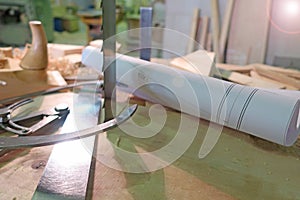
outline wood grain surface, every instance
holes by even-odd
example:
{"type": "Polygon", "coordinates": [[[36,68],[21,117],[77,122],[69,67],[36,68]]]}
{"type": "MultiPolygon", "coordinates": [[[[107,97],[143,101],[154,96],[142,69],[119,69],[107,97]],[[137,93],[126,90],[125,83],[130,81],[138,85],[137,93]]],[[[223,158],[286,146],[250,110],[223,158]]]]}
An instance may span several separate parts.
{"type": "MultiPolygon", "coordinates": [[[[184,199],[196,200],[201,199],[216,200],[243,199],[247,200],[260,199],[273,199],[277,200],[288,199],[299,199],[300,195],[299,187],[300,179],[298,175],[300,166],[300,148],[299,141],[291,147],[283,147],[228,128],[223,128],[222,134],[217,144],[211,153],[203,159],[199,159],[198,154],[204,137],[209,126],[209,122],[201,119],[189,116],[190,123],[200,122],[197,134],[188,149],[183,153],[181,157],[166,167],[152,172],[138,174],[119,171],[107,165],[103,162],[119,155],[115,154],[98,154],[94,168],[95,172],[94,177],[91,181],[91,199],[99,200],[105,199],[142,200],[163,199],[161,200],[184,199]]],[[[31,199],[33,193],[43,172],[43,167],[48,158],[52,148],[52,146],[17,151],[7,159],[0,158],[1,165],[0,172],[0,199],[14,199],[23,200],[31,199]]],[[[181,113],[166,108],[166,113],[168,117],[163,129],[153,137],[147,139],[129,136],[119,129],[115,129],[99,137],[98,144],[98,150],[108,150],[102,145],[105,141],[117,146],[118,148],[135,152],[151,152],[162,147],[170,142],[177,132],[179,123],[181,119],[181,113]]],[[[146,106],[140,106],[137,112],[133,117],[133,121],[143,126],[150,121],[149,110],[153,104],[147,102],[146,106]]],[[[54,95],[45,96],[40,108],[58,102],[53,99],[59,99],[54,95]]],[[[129,131],[140,133],[136,128],[129,126],[129,131]]],[[[184,134],[189,134],[190,130],[186,129],[184,134]]]]}

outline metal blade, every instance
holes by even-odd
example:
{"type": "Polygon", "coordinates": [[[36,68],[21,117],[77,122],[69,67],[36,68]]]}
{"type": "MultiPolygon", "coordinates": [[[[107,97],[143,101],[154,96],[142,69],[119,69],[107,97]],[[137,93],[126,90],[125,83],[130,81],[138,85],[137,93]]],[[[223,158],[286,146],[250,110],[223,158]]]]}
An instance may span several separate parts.
{"type": "Polygon", "coordinates": [[[29,128],[33,134],[34,131],[35,132],[45,126],[51,122],[55,120],[59,117],[58,115],[54,115],[52,116],[48,116],[43,118],[42,120],[30,127],[29,128]]]}
{"type": "Polygon", "coordinates": [[[61,142],[74,140],[83,138],[98,134],[106,131],[117,126],[117,125],[121,124],[131,117],[137,109],[137,105],[133,105],[129,107],[128,107],[115,118],[91,128],[85,129],[81,131],[76,131],[71,133],[52,135],[31,136],[17,137],[1,137],[0,140],[0,149],[28,147],[34,147],[41,146],[50,145],[61,142]]]}

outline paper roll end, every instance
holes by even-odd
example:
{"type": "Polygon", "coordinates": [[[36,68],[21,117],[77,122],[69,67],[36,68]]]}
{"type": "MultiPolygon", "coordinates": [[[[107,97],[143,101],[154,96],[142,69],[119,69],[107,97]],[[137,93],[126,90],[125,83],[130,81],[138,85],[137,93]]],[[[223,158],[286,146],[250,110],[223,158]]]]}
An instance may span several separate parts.
{"type": "Polygon", "coordinates": [[[291,146],[295,143],[298,138],[300,131],[300,116],[299,118],[300,112],[300,103],[299,99],[296,103],[291,116],[285,139],[284,144],[286,146],[291,146]]]}

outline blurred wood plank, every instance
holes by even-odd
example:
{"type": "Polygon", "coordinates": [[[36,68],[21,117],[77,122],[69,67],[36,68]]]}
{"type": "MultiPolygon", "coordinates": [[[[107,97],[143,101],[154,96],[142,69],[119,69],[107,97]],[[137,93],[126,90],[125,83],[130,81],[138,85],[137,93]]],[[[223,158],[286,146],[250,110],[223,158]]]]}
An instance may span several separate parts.
{"type": "Polygon", "coordinates": [[[269,78],[283,83],[289,85],[298,89],[300,89],[300,81],[289,77],[288,76],[281,73],[276,72],[272,71],[266,69],[261,66],[256,65],[255,68],[254,68],[257,73],[261,75],[269,78]]]}
{"type": "Polygon", "coordinates": [[[170,64],[175,67],[198,74],[200,74],[206,76],[212,76],[214,75],[216,71],[214,65],[215,53],[207,53],[207,52],[203,50],[199,50],[194,52],[183,57],[178,57],[171,60],[170,64]]]}
{"type": "Polygon", "coordinates": [[[254,66],[258,66],[271,71],[281,73],[293,78],[300,79],[300,71],[295,69],[286,69],[282,67],[266,65],[262,64],[251,64],[254,66]]]}
{"type": "Polygon", "coordinates": [[[251,73],[249,72],[254,69],[253,68],[252,66],[244,66],[229,64],[220,63],[216,63],[216,67],[221,69],[233,71],[243,73],[251,73]]]}
{"type": "Polygon", "coordinates": [[[200,39],[199,43],[200,43],[199,49],[203,49],[203,50],[207,48],[206,46],[207,42],[207,38],[209,25],[209,17],[207,16],[203,16],[201,19],[201,28],[200,39]]]}
{"type": "Polygon", "coordinates": [[[206,48],[207,51],[210,52],[213,50],[212,47],[212,42],[213,44],[212,38],[212,36],[213,38],[212,33],[208,33],[207,35],[206,48]]]}
{"type": "Polygon", "coordinates": [[[219,1],[217,0],[211,0],[211,4],[212,20],[213,42],[213,50],[216,54],[216,62],[220,62],[220,57],[219,50],[220,52],[219,46],[220,48],[219,43],[220,30],[219,13],[219,1]]]}
{"type": "Polygon", "coordinates": [[[192,53],[195,49],[197,29],[199,23],[197,22],[199,22],[200,10],[199,8],[195,8],[193,12],[193,16],[191,22],[192,26],[191,24],[191,29],[189,37],[187,49],[186,54],[192,53]]]}
{"type": "Polygon", "coordinates": [[[227,3],[223,20],[220,37],[220,62],[225,62],[224,57],[226,44],[228,39],[228,35],[231,22],[232,12],[235,0],[227,0],[227,3]]]}
{"type": "Polygon", "coordinates": [[[222,78],[230,81],[236,83],[249,86],[261,88],[276,89],[280,89],[281,86],[277,84],[272,83],[262,80],[255,78],[250,77],[246,75],[236,72],[229,71],[227,70],[219,69],[220,74],[222,78]]]}
{"type": "Polygon", "coordinates": [[[233,64],[245,65],[251,63],[264,63],[266,52],[269,29],[269,18],[267,12],[271,6],[271,0],[253,0],[249,1],[241,0],[237,0],[234,7],[229,36],[227,54],[226,58],[227,58],[226,62],[233,64]]]}
{"type": "Polygon", "coordinates": [[[280,82],[276,81],[275,80],[264,77],[258,74],[256,71],[252,70],[251,72],[250,70],[250,76],[253,78],[259,79],[265,81],[272,83],[277,84],[280,89],[297,89],[295,88],[291,88],[288,86],[280,82]]]}

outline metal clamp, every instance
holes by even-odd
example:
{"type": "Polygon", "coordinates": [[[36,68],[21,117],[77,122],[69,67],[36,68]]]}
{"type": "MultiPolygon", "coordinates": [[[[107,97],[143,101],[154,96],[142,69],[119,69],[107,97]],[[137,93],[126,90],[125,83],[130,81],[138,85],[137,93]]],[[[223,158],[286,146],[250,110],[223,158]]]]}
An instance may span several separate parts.
{"type": "Polygon", "coordinates": [[[54,120],[63,117],[61,116],[66,116],[69,112],[69,108],[68,106],[64,104],[60,104],[53,108],[37,112],[35,112],[23,117],[18,117],[12,118],[11,115],[14,110],[26,104],[33,102],[33,100],[31,99],[26,99],[19,101],[8,106],[3,108],[0,108],[0,127],[5,130],[16,134],[21,136],[30,134],[45,126],[54,120]],[[40,117],[41,120],[35,124],[30,127],[20,126],[22,125],[17,124],[17,122],[33,118],[37,118],[35,117],[40,117]]]}

